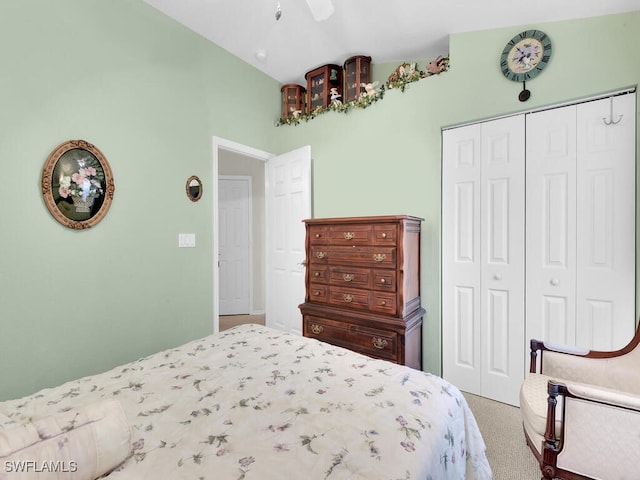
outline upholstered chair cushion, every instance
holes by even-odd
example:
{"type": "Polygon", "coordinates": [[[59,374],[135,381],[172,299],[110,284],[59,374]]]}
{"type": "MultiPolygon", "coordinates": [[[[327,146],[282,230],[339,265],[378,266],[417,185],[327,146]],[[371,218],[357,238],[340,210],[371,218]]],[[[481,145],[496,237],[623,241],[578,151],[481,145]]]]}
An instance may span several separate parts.
{"type": "MultiPolygon", "coordinates": [[[[546,421],[548,406],[548,394],[547,385],[551,377],[540,374],[529,374],[526,378],[520,391],[520,406],[524,427],[526,432],[539,454],[542,450],[542,445],[546,428],[546,421]]],[[[556,431],[560,433],[561,422],[562,402],[562,398],[558,398],[556,425],[556,431]]]]}

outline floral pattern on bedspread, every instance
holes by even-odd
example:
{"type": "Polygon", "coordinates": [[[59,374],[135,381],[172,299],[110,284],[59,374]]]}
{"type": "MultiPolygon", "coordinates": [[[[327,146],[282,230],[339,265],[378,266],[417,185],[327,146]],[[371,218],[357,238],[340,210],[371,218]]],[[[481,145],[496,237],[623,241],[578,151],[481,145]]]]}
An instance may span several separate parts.
{"type": "Polygon", "coordinates": [[[35,419],[101,399],[115,397],[121,401],[132,429],[132,453],[125,463],[109,475],[109,479],[274,479],[278,478],[407,480],[412,479],[490,479],[492,474],[484,453],[485,445],[464,397],[455,387],[436,376],[355,353],[317,341],[255,325],[243,325],[133,362],[99,375],[86,377],[24,398],[0,403],[0,427],[35,419]]]}

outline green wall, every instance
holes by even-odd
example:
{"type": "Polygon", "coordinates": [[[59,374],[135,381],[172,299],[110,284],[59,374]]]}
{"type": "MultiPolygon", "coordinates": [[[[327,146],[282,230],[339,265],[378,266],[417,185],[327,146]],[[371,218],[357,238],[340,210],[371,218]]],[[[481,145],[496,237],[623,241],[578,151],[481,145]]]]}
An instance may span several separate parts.
{"type": "MultiPolygon", "coordinates": [[[[0,41],[3,47],[3,73],[0,77],[0,164],[5,174],[0,203],[0,401],[84,375],[93,373],[212,332],[212,135],[278,154],[309,143],[312,149],[314,217],[406,213],[424,217],[422,293],[425,308],[424,349],[425,369],[440,372],[440,127],[537,107],[636,85],[640,76],[640,54],[634,49],[640,40],[640,13],[540,25],[554,41],[554,55],[547,70],[528,86],[533,93],[526,105],[516,99],[521,86],[505,80],[498,68],[499,53],[510,37],[530,26],[455,35],[450,39],[451,70],[410,85],[404,93],[389,90],[382,101],[365,110],[344,114],[329,113],[296,127],[273,127],[279,113],[279,84],[138,0],[3,0],[0,4],[0,41]],[[110,212],[100,224],[84,232],[65,229],[47,211],[40,193],[40,173],[50,151],[62,141],[81,138],[103,150],[114,173],[116,192],[110,212]],[[183,193],[186,178],[195,174],[203,180],[205,196],[199,203],[190,202],[183,193]],[[196,232],[197,248],[177,249],[178,233],[196,232]]],[[[375,65],[374,74],[383,81],[396,65],[375,65]]]]}
{"type": "MultiPolygon", "coordinates": [[[[329,112],[301,125],[278,127],[280,151],[311,143],[313,163],[313,205],[315,217],[391,214],[411,214],[426,218],[423,226],[421,283],[423,304],[426,310],[423,332],[423,365],[426,370],[441,373],[441,321],[440,287],[441,275],[440,255],[441,191],[441,127],[448,126],[564,102],[636,85],[640,79],[640,12],[575,21],[569,21],[453,35],[450,40],[450,71],[409,85],[404,92],[388,90],[382,100],[364,110],[353,110],[346,114],[329,112]],[[530,28],[541,28],[552,38],[553,56],[546,70],[526,86],[533,94],[527,103],[521,103],[517,97],[523,85],[506,80],[499,69],[499,60],[503,47],[515,34],[530,28]]],[[[374,65],[373,74],[382,83],[397,65],[374,65]]]]}
{"type": "Polygon", "coordinates": [[[93,373],[212,332],[212,139],[215,135],[266,150],[273,150],[273,113],[279,110],[278,83],[138,0],[3,0],[0,4],[0,42],[3,46],[0,82],[0,162],[5,180],[0,190],[0,399],[15,397],[83,375],[93,373]],[[102,222],[87,231],[70,230],[56,222],[45,207],[40,191],[41,170],[51,150],[63,141],[82,138],[98,146],[108,159],[115,179],[115,196],[110,210],[102,222]],[[205,185],[205,197],[195,204],[185,196],[185,182],[190,175],[199,175],[205,185]],[[197,233],[197,248],[177,248],[178,233],[197,233]]]}

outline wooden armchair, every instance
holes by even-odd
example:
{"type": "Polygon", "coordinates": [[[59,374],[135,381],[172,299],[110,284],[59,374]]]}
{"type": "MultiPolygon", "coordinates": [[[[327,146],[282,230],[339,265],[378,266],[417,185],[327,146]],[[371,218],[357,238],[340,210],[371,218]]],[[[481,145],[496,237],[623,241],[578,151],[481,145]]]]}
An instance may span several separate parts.
{"type": "Polygon", "coordinates": [[[640,479],[640,327],[630,343],[622,349],[610,352],[583,350],[531,340],[531,361],[530,372],[523,384],[520,393],[520,407],[526,441],[539,462],[543,479],[598,479],[609,480],[640,479]]]}

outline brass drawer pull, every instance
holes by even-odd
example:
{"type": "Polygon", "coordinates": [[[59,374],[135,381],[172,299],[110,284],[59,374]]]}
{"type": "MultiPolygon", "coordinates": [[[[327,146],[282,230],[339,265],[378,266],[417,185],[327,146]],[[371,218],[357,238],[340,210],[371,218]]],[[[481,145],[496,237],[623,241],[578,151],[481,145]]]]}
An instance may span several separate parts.
{"type": "Polygon", "coordinates": [[[387,233],[382,233],[381,236],[384,240],[385,239],[387,238],[387,233]]]}
{"type": "Polygon", "coordinates": [[[318,259],[322,259],[326,258],[327,254],[326,252],[318,251],[317,253],[316,251],[316,256],[318,259]]]}
{"type": "Polygon", "coordinates": [[[381,306],[386,306],[387,304],[386,300],[382,300],[381,302],[381,306]]]}
{"type": "Polygon", "coordinates": [[[315,235],[315,239],[316,237],[317,239],[321,237],[321,234],[320,233],[316,233],[315,235]]]}
{"type": "Polygon", "coordinates": [[[349,274],[343,274],[343,280],[346,282],[351,282],[353,280],[354,276],[355,275],[349,274]]]}
{"type": "Polygon", "coordinates": [[[343,294],[343,300],[348,303],[352,302],[353,300],[353,295],[347,294],[343,294]]]}
{"type": "Polygon", "coordinates": [[[386,279],[385,278],[381,278],[380,281],[381,284],[385,284],[386,283],[386,279]]]}
{"type": "Polygon", "coordinates": [[[314,277],[320,277],[321,273],[320,275],[320,272],[316,271],[315,273],[314,271],[314,277]]]}
{"type": "Polygon", "coordinates": [[[347,240],[352,240],[354,237],[354,233],[352,232],[344,232],[343,235],[344,239],[347,240]]]}
{"type": "Polygon", "coordinates": [[[381,254],[377,253],[379,254],[373,254],[373,260],[377,262],[381,262],[385,260],[386,258],[386,254],[381,254]]]}
{"type": "Polygon", "coordinates": [[[315,334],[321,334],[323,331],[323,327],[320,325],[316,324],[312,324],[311,327],[311,331],[315,334]]]}
{"type": "Polygon", "coordinates": [[[321,292],[316,290],[316,291],[313,292],[314,296],[320,296],[321,292]]]}
{"type": "Polygon", "coordinates": [[[384,349],[388,344],[387,340],[377,337],[372,337],[372,343],[375,348],[380,349],[384,349]]]}

